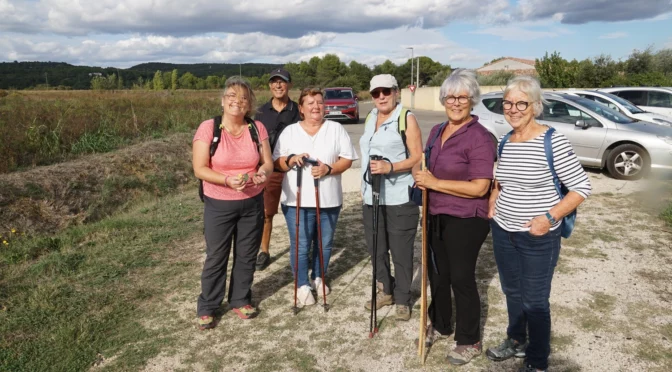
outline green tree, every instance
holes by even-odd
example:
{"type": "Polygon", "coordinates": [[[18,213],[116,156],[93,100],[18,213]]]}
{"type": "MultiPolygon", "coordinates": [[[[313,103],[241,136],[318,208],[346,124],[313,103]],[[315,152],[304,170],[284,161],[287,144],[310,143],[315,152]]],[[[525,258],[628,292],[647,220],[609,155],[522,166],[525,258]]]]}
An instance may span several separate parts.
{"type": "Polygon", "coordinates": [[[626,61],[626,72],[629,74],[642,74],[654,71],[653,70],[654,64],[654,57],[652,51],[652,47],[650,46],[643,51],[635,49],[626,61]]]}
{"type": "Polygon", "coordinates": [[[570,78],[567,69],[568,62],[560,56],[560,53],[554,52],[549,56],[547,51],[542,59],[536,59],[536,68],[542,87],[549,88],[562,88],[569,87],[570,83],[570,78]]]}
{"type": "MultiPolygon", "coordinates": [[[[384,61],[381,65],[376,65],[373,70],[373,75],[386,74],[390,74],[395,75],[397,72],[397,66],[388,59],[388,60],[384,61]]],[[[410,70],[409,72],[409,77],[410,75],[410,70]]]]}
{"type": "Polygon", "coordinates": [[[189,72],[185,72],[178,80],[178,84],[181,89],[196,89],[197,82],[198,78],[191,73],[189,72]]]}
{"type": "Polygon", "coordinates": [[[359,63],[353,60],[349,65],[350,75],[354,77],[357,81],[357,86],[352,88],[359,90],[368,90],[369,84],[372,77],[372,71],[367,65],[359,63]]]}
{"type": "Polygon", "coordinates": [[[160,70],[157,70],[154,75],[153,82],[152,80],[154,90],[163,90],[164,88],[164,84],[162,74],[160,70]]]}
{"type": "Polygon", "coordinates": [[[321,59],[316,72],[317,83],[321,86],[325,86],[330,85],[331,82],[341,75],[342,66],[339,57],[334,54],[327,54],[321,59]]]}
{"type": "Polygon", "coordinates": [[[206,77],[205,82],[206,89],[217,89],[221,87],[221,83],[219,77],[217,76],[210,76],[206,77]]]}
{"type": "Polygon", "coordinates": [[[178,71],[177,69],[173,69],[171,75],[171,90],[173,90],[173,91],[178,89],[178,71]]]}
{"type": "Polygon", "coordinates": [[[442,85],[443,81],[452,73],[452,69],[448,66],[436,72],[428,82],[427,84],[428,86],[437,87],[442,85]]]}

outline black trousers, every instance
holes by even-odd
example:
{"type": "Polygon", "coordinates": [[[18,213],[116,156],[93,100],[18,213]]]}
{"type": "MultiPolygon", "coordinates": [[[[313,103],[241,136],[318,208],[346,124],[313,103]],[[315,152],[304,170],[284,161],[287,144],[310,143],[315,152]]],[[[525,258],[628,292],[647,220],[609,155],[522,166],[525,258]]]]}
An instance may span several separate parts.
{"type": "MultiPolygon", "coordinates": [[[[400,205],[387,206],[383,205],[379,206],[376,267],[376,280],[382,283],[386,294],[394,294],[395,303],[410,306],[411,297],[410,288],[413,276],[413,249],[419,217],[419,208],[413,201],[400,205]],[[390,252],[394,265],[395,277],[392,277],[390,269],[390,252]]],[[[363,220],[368,251],[370,256],[373,256],[373,206],[364,204],[363,209],[363,220]]]]}
{"type": "Polygon", "coordinates": [[[204,222],[204,232],[206,243],[206,258],[201,277],[201,293],[198,299],[197,312],[198,316],[213,315],[223,301],[226,282],[226,272],[232,244],[232,237],[235,229],[236,237],[232,269],[228,297],[229,305],[234,308],[240,307],[250,304],[252,295],[251,290],[255,269],[256,257],[259,250],[263,231],[264,215],[263,192],[254,197],[242,200],[219,200],[205,197],[204,222]]]}
{"type": "Polygon", "coordinates": [[[443,335],[448,335],[452,333],[451,321],[452,315],[451,287],[455,297],[456,309],[456,319],[455,340],[458,345],[471,345],[480,341],[480,323],[481,305],[475,279],[475,271],[476,263],[480,249],[490,230],[489,221],[478,217],[468,218],[459,218],[448,215],[429,215],[430,242],[428,269],[432,301],[428,309],[429,317],[434,328],[443,335]]]}

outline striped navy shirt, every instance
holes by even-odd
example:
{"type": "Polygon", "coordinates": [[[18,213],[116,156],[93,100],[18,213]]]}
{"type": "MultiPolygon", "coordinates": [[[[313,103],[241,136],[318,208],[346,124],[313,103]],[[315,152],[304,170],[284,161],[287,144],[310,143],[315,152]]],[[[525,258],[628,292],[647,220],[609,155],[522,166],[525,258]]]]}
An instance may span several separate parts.
{"type": "MultiPolygon", "coordinates": [[[[515,142],[507,141],[503,149],[502,154],[497,165],[495,177],[502,188],[496,201],[495,220],[504,230],[514,232],[530,230],[522,226],[539,215],[543,215],[560,201],[544,151],[544,132],[533,139],[523,142],[515,142]]],[[[591,184],[576,155],[570,143],[564,135],[556,131],[552,134],[552,148],[554,159],[554,166],[559,179],[569,190],[574,191],[586,198],[591,194],[591,184]]],[[[560,226],[560,220],[550,228],[554,230],[560,226]]]]}

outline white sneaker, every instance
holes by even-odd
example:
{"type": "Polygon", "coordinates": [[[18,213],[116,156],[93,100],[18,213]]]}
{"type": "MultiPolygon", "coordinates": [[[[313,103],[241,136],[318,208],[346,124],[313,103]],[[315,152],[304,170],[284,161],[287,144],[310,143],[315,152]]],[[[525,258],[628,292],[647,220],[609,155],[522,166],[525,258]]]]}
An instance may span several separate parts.
{"type": "MultiPolygon", "coordinates": [[[[318,296],[322,294],[322,281],[321,277],[317,277],[311,284],[312,289],[317,292],[318,296]]],[[[325,286],[325,291],[326,295],[330,295],[330,289],[326,284],[325,286]]]]}
{"type": "Polygon", "coordinates": [[[298,303],[302,305],[303,306],[314,305],[316,302],[311,290],[311,286],[305,285],[299,288],[297,292],[297,297],[298,303]]]}

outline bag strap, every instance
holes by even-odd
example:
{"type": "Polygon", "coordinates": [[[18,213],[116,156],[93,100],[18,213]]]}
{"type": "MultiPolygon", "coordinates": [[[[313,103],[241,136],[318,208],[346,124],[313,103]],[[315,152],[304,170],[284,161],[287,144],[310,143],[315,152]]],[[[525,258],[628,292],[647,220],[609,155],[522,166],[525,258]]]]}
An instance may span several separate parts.
{"type": "Polygon", "coordinates": [[[555,131],[555,128],[551,127],[546,131],[544,138],[544,147],[546,159],[548,163],[550,171],[552,175],[555,188],[561,200],[564,196],[561,190],[561,183],[554,167],[554,159],[552,147],[552,136],[555,131]]]}
{"type": "Polygon", "coordinates": [[[406,133],[408,117],[410,110],[405,108],[402,108],[399,118],[398,123],[398,133],[400,134],[405,150],[407,160],[410,156],[409,151],[407,145],[407,140],[406,133]]]}
{"type": "Polygon", "coordinates": [[[498,148],[498,159],[501,159],[501,157],[505,143],[508,141],[513,132],[513,130],[506,134],[500,142],[498,148]]]}
{"type": "Polygon", "coordinates": [[[210,145],[210,148],[209,153],[211,159],[214,155],[218,147],[221,137],[221,133],[222,129],[221,126],[222,120],[222,116],[220,115],[221,116],[216,116],[213,118],[214,122],[213,129],[213,139],[210,145]]]}

